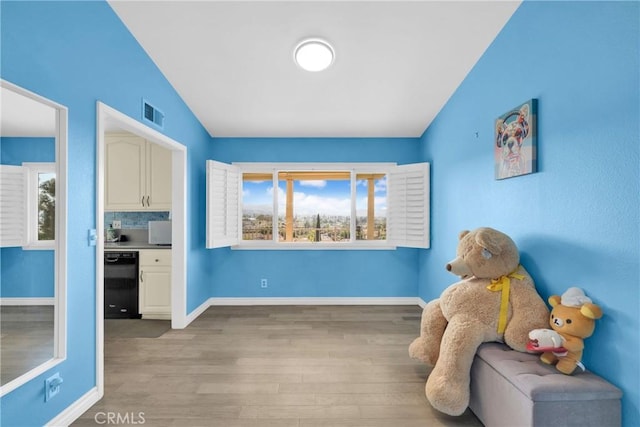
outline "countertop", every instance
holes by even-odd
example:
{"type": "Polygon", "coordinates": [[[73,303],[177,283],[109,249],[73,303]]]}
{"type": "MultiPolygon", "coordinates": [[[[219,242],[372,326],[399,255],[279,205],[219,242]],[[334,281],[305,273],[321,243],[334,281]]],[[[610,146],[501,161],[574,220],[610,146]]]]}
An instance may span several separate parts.
{"type": "Polygon", "coordinates": [[[171,249],[171,245],[165,245],[151,244],[144,242],[134,242],[129,241],[125,242],[117,242],[113,243],[105,242],[104,251],[113,251],[149,249],[160,249],[162,250],[171,249]]]}

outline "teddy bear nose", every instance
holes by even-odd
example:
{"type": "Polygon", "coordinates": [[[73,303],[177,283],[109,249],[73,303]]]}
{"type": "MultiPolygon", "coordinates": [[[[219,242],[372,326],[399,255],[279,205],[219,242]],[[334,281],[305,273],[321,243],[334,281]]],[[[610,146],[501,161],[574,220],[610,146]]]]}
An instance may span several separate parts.
{"type": "Polygon", "coordinates": [[[564,323],[562,319],[556,317],[553,321],[554,325],[559,326],[557,327],[562,327],[564,323]]]}
{"type": "Polygon", "coordinates": [[[451,271],[452,267],[451,264],[447,263],[449,264],[446,264],[446,269],[447,271],[451,271]]]}

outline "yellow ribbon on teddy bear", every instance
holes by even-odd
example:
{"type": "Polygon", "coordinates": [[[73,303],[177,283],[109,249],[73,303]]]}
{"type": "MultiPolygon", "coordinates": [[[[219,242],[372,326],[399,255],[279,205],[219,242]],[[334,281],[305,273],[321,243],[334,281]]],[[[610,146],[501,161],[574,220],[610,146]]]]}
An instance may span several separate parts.
{"type": "Polygon", "coordinates": [[[497,329],[499,334],[502,334],[506,328],[510,290],[510,286],[511,282],[510,278],[514,278],[520,280],[524,279],[524,275],[515,273],[520,266],[518,266],[513,272],[500,278],[491,280],[491,284],[487,286],[487,289],[493,292],[502,291],[498,325],[497,329]]]}

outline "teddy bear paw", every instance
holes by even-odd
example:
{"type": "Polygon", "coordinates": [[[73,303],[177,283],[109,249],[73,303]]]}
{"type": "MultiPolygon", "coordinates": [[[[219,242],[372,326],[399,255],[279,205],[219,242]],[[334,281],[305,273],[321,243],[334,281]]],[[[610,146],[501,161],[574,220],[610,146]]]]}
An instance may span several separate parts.
{"type": "Polygon", "coordinates": [[[564,374],[569,375],[573,373],[576,368],[577,364],[573,361],[568,359],[561,359],[556,365],[557,370],[564,374]]]}
{"type": "Polygon", "coordinates": [[[558,358],[551,352],[544,352],[540,357],[541,361],[546,364],[551,365],[557,362],[558,358]]]}
{"type": "Polygon", "coordinates": [[[432,379],[430,375],[427,381],[425,390],[427,398],[433,407],[439,411],[452,416],[457,416],[462,415],[467,408],[469,403],[469,392],[468,387],[460,387],[445,378],[438,378],[432,379]]]}
{"type": "Polygon", "coordinates": [[[437,359],[437,353],[430,351],[429,347],[425,345],[424,340],[420,337],[418,337],[410,344],[409,349],[409,356],[414,359],[421,361],[429,366],[433,367],[437,359]]]}

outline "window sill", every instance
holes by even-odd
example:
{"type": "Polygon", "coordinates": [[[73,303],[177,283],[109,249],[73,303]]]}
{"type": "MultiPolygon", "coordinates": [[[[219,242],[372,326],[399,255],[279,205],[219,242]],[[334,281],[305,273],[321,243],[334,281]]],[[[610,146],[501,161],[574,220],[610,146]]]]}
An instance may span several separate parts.
{"type": "Polygon", "coordinates": [[[334,243],[278,243],[270,241],[266,242],[255,242],[243,242],[237,245],[231,246],[231,250],[395,250],[396,246],[386,242],[356,242],[334,243]]]}
{"type": "Polygon", "coordinates": [[[56,243],[53,242],[49,243],[33,243],[23,246],[22,245],[22,249],[26,251],[29,250],[48,250],[52,251],[55,250],[55,244],[56,243]]]}

